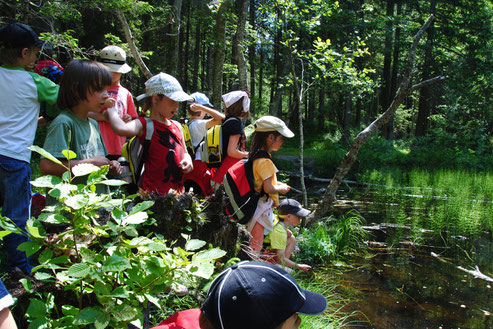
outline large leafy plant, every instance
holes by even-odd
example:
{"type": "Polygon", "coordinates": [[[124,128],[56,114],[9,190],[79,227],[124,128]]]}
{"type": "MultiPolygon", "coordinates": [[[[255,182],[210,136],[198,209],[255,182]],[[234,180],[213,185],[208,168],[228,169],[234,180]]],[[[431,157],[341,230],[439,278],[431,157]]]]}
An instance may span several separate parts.
{"type": "MultiPolygon", "coordinates": [[[[161,307],[157,295],[181,285],[189,286],[195,284],[200,278],[209,279],[214,271],[214,261],[225,255],[225,251],[210,247],[204,250],[205,242],[184,236],[187,242],[184,248],[176,247],[155,236],[139,236],[138,226],[149,219],[147,209],[153,205],[153,201],[145,201],[132,205],[136,195],[117,198],[111,193],[96,194],[96,185],[120,186],[126,182],[106,178],[108,167],[104,166],[100,168],[89,164],[83,164],[68,168],[63,177],[43,176],[33,181],[32,186],[48,189],[48,195],[56,199],[55,205],[47,207],[38,219],[31,218],[25,228],[32,241],[21,244],[18,248],[30,255],[38,254],[38,265],[33,270],[34,279],[62,286],[72,297],[57,300],[56,293],[41,293],[32,291],[31,281],[23,280],[24,287],[37,296],[32,298],[26,314],[30,323],[29,328],[77,328],[88,325],[97,329],[110,328],[128,328],[129,323],[143,328],[144,322],[141,310],[152,305],[161,307]],[[87,179],[87,184],[75,184],[82,176],[87,179]],[[47,227],[54,228],[58,233],[47,233],[47,227]],[[109,214],[106,219],[102,218],[104,213],[109,214]]],[[[9,219],[0,218],[4,231],[0,231],[0,237],[13,232],[21,233],[9,219]]],[[[39,147],[32,147],[33,150],[61,165],[60,161],[39,147]]],[[[74,157],[73,152],[67,150],[63,152],[68,160],[74,157]]]]}

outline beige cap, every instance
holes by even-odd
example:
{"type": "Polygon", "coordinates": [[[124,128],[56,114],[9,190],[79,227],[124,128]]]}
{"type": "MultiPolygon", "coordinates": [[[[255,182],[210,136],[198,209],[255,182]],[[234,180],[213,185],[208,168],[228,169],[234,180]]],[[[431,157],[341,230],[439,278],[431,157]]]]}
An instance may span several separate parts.
{"type": "Polygon", "coordinates": [[[132,69],[126,62],[126,55],[125,51],[121,48],[117,46],[107,46],[101,50],[100,55],[99,61],[108,68],[110,72],[123,73],[127,73],[132,69]]]}
{"type": "Polygon", "coordinates": [[[286,125],[282,120],[276,117],[272,116],[263,116],[256,121],[254,125],[255,127],[255,131],[264,132],[272,131],[276,131],[285,137],[292,138],[294,134],[286,125]]]}

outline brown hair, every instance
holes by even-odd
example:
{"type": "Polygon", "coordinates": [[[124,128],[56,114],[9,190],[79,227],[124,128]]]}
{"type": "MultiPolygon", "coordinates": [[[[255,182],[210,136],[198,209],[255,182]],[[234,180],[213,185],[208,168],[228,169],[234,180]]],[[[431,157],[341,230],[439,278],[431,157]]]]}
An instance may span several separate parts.
{"type": "MultiPolygon", "coordinates": [[[[149,96],[145,98],[144,98],[143,102],[142,107],[144,111],[150,110],[152,106],[152,98],[154,95],[153,96],[149,96]]],[[[159,100],[162,100],[165,95],[159,94],[158,93],[159,100]]]]}
{"type": "Polygon", "coordinates": [[[282,135],[280,133],[274,130],[275,131],[270,131],[262,132],[256,131],[254,134],[251,144],[249,155],[249,157],[253,156],[256,153],[261,149],[267,149],[267,140],[269,135],[272,134],[274,135],[274,138],[276,138],[280,135],[282,135]]]}
{"type": "Polygon", "coordinates": [[[249,111],[244,112],[243,105],[243,100],[245,96],[243,96],[237,101],[225,109],[225,112],[226,116],[234,116],[234,117],[250,119],[251,117],[249,111]]]}
{"type": "MultiPolygon", "coordinates": [[[[14,65],[16,64],[18,59],[22,57],[22,50],[27,47],[21,48],[13,48],[1,47],[0,50],[0,63],[7,65],[14,65]]],[[[28,52],[33,52],[40,48],[33,46],[32,47],[28,47],[28,52]]]]}
{"type": "Polygon", "coordinates": [[[69,109],[77,105],[82,101],[86,99],[89,92],[100,91],[112,84],[112,75],[104,65],[95,61],[81,60],[72,60],[65,69],[61,79],[59,92],[57,102],[57,106],[61,109],[69,109]]]}

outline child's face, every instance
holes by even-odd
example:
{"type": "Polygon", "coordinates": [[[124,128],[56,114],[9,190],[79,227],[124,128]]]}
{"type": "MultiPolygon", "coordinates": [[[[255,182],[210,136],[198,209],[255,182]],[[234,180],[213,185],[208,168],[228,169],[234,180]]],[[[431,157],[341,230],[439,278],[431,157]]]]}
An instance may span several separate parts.
{"type": "Polygon", "coordinates": [[[111,72],[112,76],[112,84],[117,85],[119,82],[121,78],[122,74],[122,73],[115,72],[111,72]]]}
{"type": "Polygon", "coordinates": [[[22,50],[22,60],[21,67],[28,71],[33,71],[36,63],[38,59],[38,56],[40,52],[40,48],[26,48],[22,50]]]}
{"type": "Polygon", "coordinates": [[[281,324],[277,329],[297,329],[300,327],[301,323],[301,318],[295,313],[281,324]]]}
{"type": "Polygon", "coordinates": [[[87,98],[81,102],[84,106],[86,108],[90,111],[93,112],[100,112],[101,110],[105,105],[106,100],[109,98],[109,94],[107,93],[107,89],[108,85],[101,90],[99,91],[94,91],[92,90],[87,93],[87,98]]]}
{"type": "Polygon", "coordinates": [[[289,226],[297,226],[300,224],[301,220],[302,219],[298,216],[293,214],[288,214],[287,216],[286,214],[285,223],[289,226]]]}
{"type": "MultiPolygon", "coordinates": [[[[284,142],[284,139],[282,135],[277,135],[279,136],[274,137],[273,142],[271,145],[270,150],[271,151],[278,151],[282,146],[284,142]]],[[[273,136],[275,135],[270,135],[273,136]]]]}
{"type": "Polygon", "coordinates": [[[158,111],[159,114],[167,119],[171,119],[177,111],[179,103],[165,96],[160,99],[158,98],[156,103],[156,107],[158,111]]]}

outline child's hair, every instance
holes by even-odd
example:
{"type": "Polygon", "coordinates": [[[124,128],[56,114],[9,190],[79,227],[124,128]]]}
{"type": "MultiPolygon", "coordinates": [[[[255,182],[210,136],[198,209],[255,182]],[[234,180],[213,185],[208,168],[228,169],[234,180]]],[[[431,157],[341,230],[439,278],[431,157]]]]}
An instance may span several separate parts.
{"type": "Polygon", "coordinates": [[[81,60],[72,60],[65,69],[61,79],[59,93],[57,101],[57,106],[61,109],[71,108],[77,105],[82,101],[86,99],[89,92],[100,91],[112,84],[112,75],[104,65],[95,61],[81,60]]]}
{"type": "Polygon", "coordinates": [[[263,132],[257,131],[254,134],[251,144],[249,155],[249,157],[253,156],[256,153],[261,149],[267,149],[267,139],[270,134],[273,134],[275,139],[276,138],[280,135],[281,135],[279,132],[275,131],[267,131],[263,132]]]}
{"type": "MultiPolygon", "coordinates": [[[[144,111],[150,110],[150,109],[152,106],[152,96],[147,96],[149,97],[144,98],[143,102],[142,107],[144,111]]],[[[159,94],[158,93],[159,100],[162,100],[165,95],[159,94]]]]}
{"type": "MultiPolygon", "coordinates": [[[[15,48],[1,47],[0,50],[0,63],[7,65],[15,65],[17,61],[18,58],[22,57],[22,50],[25,48],[15,48]]],[[[34,52],[40,49],[34,46],[33,46],[28,48],[29,53],[30,52],[34,52]]]]}
{"type": "Polygon", "coordinates": [[[225,112],[226,116],[232,116],[240,118],[245,118],[249,119],[251,117],[249,111],[244,111],[243,106],[243,100],[245,96],[243,96],[237,101],[225,109],[225,112]]]}

